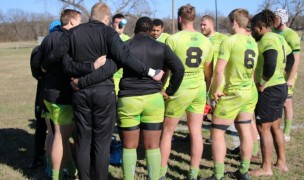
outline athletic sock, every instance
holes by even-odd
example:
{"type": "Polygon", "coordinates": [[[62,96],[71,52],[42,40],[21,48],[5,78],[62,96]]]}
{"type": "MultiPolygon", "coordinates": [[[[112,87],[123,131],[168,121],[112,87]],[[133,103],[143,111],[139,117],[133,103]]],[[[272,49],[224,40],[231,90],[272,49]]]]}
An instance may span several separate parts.
{"type": "Polygon", "coordinates": [[[216,179],[222,179],[220,178],[224,177],[224,163],[215,163],[214,172],[214,176],[215,174],[216,179]]]}
{"type": "Polygon", "coordinates": [[[125,180],[133,180],[134,178],[135,173],[135,169],[137,158],[137,154],[136,149],[127,149],[123,148],[122,159],[123,178],[125,180]]]}
{"type": "Polygon", "coordinates": [[[59,180],[60,178],[60,170],[58,170],[52,169],[52,180],[59,180]]]}
{"type": "Polygon", "coordinates": [[[199,168],[191,166],[189,172],[188,173],[188,177],[190,180],[194,179],[198,179],[197,178],[199,172],[199,168]]]}
{"type": "Polygon", "coordinates": [[[247,172],[248,172],[250,165],[250,160],[242,160],[241,163],[240,169],[239,169],[242,174],[246,173],[247,172]]]}
{"type": "Polygon", "coordinates": [[[290,133],[292,123],[292,120],[288,119],[285,119],[284,126],[284,135],[288,135],[289,137],[290,133]]]}
{"type": "Polygon", "coordinates": [[[165,177],[166,175],[168,166],[167,165],[165,166],[163,168],[163,165],[160,169],[160,177],[165,177]]]}
{"type": "Polygon", "coordinates": [[[259,144],[260,143],[256,142],[254,144],[253,152],[253,156],[257,156],[257,155],[259,148],[259,144]]]}
{"type": "Polygon", "coordinates": [[[147,162],[148,176],[150,180],[158,180],[159,178],[160,173],[161,159],[160,149],[158,148],[156,149],[150,149],[145,151],[146,159],[147,162]]]}

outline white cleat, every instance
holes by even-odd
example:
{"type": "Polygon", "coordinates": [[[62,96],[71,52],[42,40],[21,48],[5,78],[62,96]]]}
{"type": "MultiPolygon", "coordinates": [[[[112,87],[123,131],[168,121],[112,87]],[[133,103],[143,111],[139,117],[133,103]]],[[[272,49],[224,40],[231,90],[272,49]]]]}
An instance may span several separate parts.
{"type": "Polygon", "coordinates": [[[284,136],[285,142],[289,142],[291,139],[292,138],[288,135],[283,134],[285,135],[284,136]]]}

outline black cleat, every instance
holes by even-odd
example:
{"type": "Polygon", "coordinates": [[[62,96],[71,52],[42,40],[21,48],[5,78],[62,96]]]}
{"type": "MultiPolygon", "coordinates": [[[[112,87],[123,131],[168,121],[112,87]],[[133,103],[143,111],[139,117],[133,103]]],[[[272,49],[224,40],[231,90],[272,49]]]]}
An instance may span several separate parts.
{"type": "MultiPolygon", "coordinates": [[[[200,180],[219,180],[215,177],[214,173],[213,175],[207,178],[200,178],[200,180]]],[[[221,180],[225,180],[225,178],[223,177],[221,178],[219,179],[221,180]]]]}
{"type": "Polygon", "coordinates": [[[247,172],[243,174],[239,171],[241,170],[238,170],[234,172],[227,172],[227,174],[230,178],[240,180],[249,180],[249,176],[248,172],[247,172]]]}
{"type": "Polygon", "coordinates": [[[231,154],[236,154],[236,155],[240,154],[240,147],[237,147],[235,148],[227,151],[231,154]]]}
{"type": "Polygon", "coordinates": [[[41,167],[44,163],[43,158],[36,158],[38,159],[34,159],[32,163],[28,165],[28,168],[33,170],[39,168],[37,167],[41,167]]]}

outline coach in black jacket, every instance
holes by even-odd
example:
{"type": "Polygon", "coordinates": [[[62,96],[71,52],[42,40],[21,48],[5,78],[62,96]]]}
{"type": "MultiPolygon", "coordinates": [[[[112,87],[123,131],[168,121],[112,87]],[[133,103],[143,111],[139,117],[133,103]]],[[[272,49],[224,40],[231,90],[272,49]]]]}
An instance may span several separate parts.
{"type": "MultiPolygon", "coordinates": [[[[77,132],[76,145],[77,166],[78,166],[80,180],[86,180],[90,179],[90,166],[92,163],[95,176],[95,179],[103,180],[108,178],[109,151],[111,139],[116,118],[116,97],[114,89],[113,79],[111,78],[112,74],[109,74],[109,78],[94,85],[80,90],[73,93],[73,106],[77,132]]],[[[128,50],[123,44],[119,36],[115,30],[108,26],[110,19],[110,10],[108,6],[102,3],[97,3],[92,7],[91,14],[91,18],[89,22],[80,25],[64,34],[61,39],[61,43],[57,47],[50,55],[49,60],[54,62],[68,51],[74,61],[83,63],[88,61],[92,62],[100,56],[105,55],[109,58],[113,59],[118,65],[127,67],[135,71],[140,76],[149,76],[159,81],[164,71],[149,68],[145,65],[129,54],[128,50]]],[[[104,66],[116,64],[109,60],[104,66]]],[[[93,78],[100,79],[99,75],[93,78]]]]}

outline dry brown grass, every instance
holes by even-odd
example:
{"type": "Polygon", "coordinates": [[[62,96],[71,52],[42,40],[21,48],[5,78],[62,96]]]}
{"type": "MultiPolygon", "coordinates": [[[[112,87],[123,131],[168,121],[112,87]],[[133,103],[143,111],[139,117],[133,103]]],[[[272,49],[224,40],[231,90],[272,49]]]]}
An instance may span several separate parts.
{"type": "MultiPolygon", "coordinates": [[[[21,48],[17,51],[15,47],[15,43],[0,43],[0,119],[0,180],[21,179],[45,179],[44,173],[44,169],[41,168],[35,171],[28,170],[27,166],[31,161],[33,153],[34,137],[33,139],[34,127],[34,99],[36,88],[36,82],[32,77],[30,72],[29,63],[30,53],[36,42],[23,42],[21,48]]],[[[295,117],[293,125],[300,127],[297,129],[292,129],[292,141],[287,144],[287,159],[290,171],[289,173],[282,174],[275,170],[275,177],[264,179],[304,179],[304,174],[303,170],[304,166],[304,133],[303,128],[304,110],[304,85],[303,81],[304,77],[304,63],[300,63],[299,74],[297,85],[297,90],[294,96],[294,105],[295,117]]],[[[176,134],[176,139],[173,143],[172,153],[170,157],[169,165],[168,178],[173,179],[182,179],[187,177],[187,173],[189,166],[189,141],[182,139],[186,135],[186,131],[181,131],[176,134]]],[[[210,144],[206,143],[204,145],[205,150],[202,158],[201,167],[201,176],[206,177],[212,174],[212,169],[213,165],[211,157],[210,144]]],[[[145,164],[144,156],[141,148],[139,152],[138,168],[136,169],[137,179],[146,179],[145,164]]],[[[235,170],[240,163],[236,156],[229,155],[226,159],[226,170],[235,170]]],[[[111,179],[122,179],[121,167],[110,166],[110,173],[111,179]]],[[[209,130],[203,130],[203,134],[204,138],[209,138],[209,130]]],[[[251,168],[257,168],[259,163],[254,163],[251,168]]],[[[302,59],[304,59],[304,53],[302,53],[302,59]]]]}

